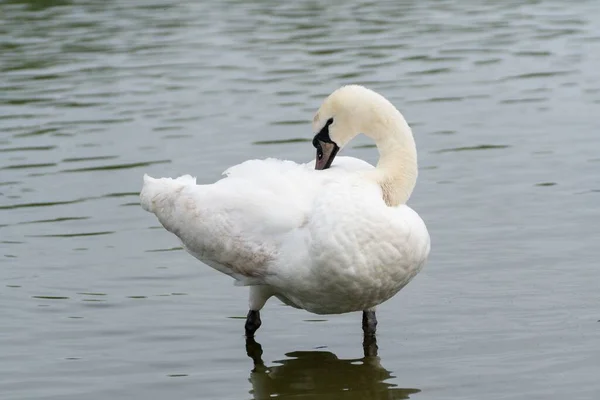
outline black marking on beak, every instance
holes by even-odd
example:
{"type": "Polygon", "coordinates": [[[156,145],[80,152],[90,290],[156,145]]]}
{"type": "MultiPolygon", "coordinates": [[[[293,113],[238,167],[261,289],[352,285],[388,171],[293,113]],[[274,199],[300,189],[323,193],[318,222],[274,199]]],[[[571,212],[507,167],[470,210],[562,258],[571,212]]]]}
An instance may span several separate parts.
{"type": "Polygon", "coordinates": [[[336,143],[332,141],[329,135],[329,127],[333,122],[333,118],[330,118],[318,134],[313,138],[313,145],[316,149],[316,160],[315,169],[320,170],[326,169],[330,167],[340,147],[336,143]]]}

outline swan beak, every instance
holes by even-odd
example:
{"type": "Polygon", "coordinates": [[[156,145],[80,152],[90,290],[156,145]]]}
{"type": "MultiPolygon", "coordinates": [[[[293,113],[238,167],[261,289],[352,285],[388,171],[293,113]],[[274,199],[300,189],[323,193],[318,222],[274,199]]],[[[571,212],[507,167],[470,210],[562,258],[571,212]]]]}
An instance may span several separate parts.
{"type": "Polygon", "coordinates": [[[315,146],[317,150],[316,153],[316,159],[315,170],[321,170],[328,169],[331,165],[336,155],[340,148],[335,143],[331,142],[324,142],[320,140],[316,140],[315,146]]]}

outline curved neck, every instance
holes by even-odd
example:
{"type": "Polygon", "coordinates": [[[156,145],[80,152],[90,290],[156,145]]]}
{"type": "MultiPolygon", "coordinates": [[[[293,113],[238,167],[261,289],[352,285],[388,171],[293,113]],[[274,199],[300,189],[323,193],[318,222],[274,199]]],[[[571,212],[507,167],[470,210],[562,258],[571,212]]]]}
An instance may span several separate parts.
{"type": "Polygon", "coordinates": [[[365,131],[366,135],[374,139],[380,154],[380,158],[374,173],[374,178],[381,186],[385,203],[389,206],[396,206],[407,202],[416,184],[418,172],[416,147],[411,129],[399,111],[393,107],[393,112],[386,118],[381,118],[370,127],[370,132],[365,131]]]}

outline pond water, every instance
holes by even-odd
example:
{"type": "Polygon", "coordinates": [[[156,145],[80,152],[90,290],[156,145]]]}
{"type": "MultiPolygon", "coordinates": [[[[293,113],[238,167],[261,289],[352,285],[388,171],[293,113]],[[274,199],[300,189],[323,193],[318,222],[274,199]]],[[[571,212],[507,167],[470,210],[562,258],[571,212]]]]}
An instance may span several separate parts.
{"type": "MultiPolygon", "coordinates": [[[[270,397],[313,399],[597,399],[600,395],[600,273],[597,269],[600,238],[600,122],[600,3],[596,1],[313,1],[173,1],[9,0],[0,2],[0,360],[1,399],[265,399],[270,397]],[[425,219],[433,239],[429,264],[408,287],[379,308],[378,357],[363,358],[360,313],[320,317],[270,301],[262,313],[263,325],[254,344],[243,341],[243,318],[247,310],[247,289],[233,286],[231,280],[196,261],[137,204],[142,175],[169,176],[191,173],[201,182],[214,182],[227,167],[250,158],[278,157],[304,162],[314,157],[310,120],[324,97],[340,85],[359,82],[384,94],[402,111],[413,127],[419,152],[420,178],[409,204],[425,219]]],[[[343,152],[376,163],[377,154],[364,138],[343,152]]]]}

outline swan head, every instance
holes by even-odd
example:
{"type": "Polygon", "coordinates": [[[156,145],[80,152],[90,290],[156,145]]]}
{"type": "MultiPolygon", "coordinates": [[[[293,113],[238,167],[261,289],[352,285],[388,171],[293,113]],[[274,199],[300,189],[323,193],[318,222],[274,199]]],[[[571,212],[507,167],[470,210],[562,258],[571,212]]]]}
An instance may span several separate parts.
{"type": "Polygon", "coordinates": [[[348,85],[340,88],[326,98],[313,119],[314,138],[313,143],[317,150],[315,168],[320,170],[329,168],[338,152],[357,135],[362,133],[375,141],[380,156],[376,168],[365,175],[377,182],[381,187],[384,199],[388,207],[406,203],[414,188],[418,173],[416,148],[411,129],[402,115],[393,104],[378,93],[358,85],[348,85]]]}
{"type": "Polygon", "coordinates": [[[349,142],[361,132],[371,138],[377,143],[378,147],[385,142],[390,131],[389,123],[393,121],[406,131],[412,141],[412,134],[406,122],[398,110],[386,99],[378,93],[359,85],[347,85],[338,89],[326,98],[313,119],[313,131],[315,135],[312,143],[316,149],[316,169],[320,170],[329,168],[338,152],[349,142]]]}

